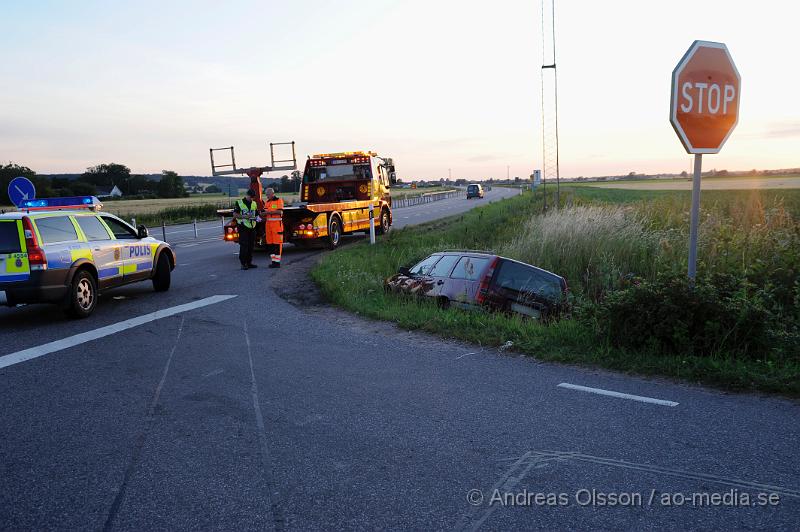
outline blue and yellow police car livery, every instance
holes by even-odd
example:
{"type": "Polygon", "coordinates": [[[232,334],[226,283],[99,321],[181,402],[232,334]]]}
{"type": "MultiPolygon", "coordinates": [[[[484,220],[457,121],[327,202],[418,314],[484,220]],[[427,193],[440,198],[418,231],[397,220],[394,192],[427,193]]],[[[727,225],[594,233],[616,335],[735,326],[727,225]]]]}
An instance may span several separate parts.
{"type": "Polygon", "coordinates": [[[152,280],[155,291],[167,291],[170,285],[171,273],[175,266],[175,254],[169,244],[150,237],[143,225],[136,229],[117,217],[100,211],[101,205],[96,197],[89,197],[37,199],[25,201],[19,211],[0,215],[0,303],[11,305],[22,303],[59,303],[73,317],[87,317],[96,307],[98,292],[138,281],[152,280]]]}

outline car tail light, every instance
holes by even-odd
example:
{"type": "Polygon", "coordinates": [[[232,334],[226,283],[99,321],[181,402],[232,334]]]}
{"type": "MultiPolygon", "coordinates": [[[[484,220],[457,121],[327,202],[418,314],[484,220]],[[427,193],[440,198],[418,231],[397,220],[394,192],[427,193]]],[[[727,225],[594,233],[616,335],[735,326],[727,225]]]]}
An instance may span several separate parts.
{"type": "Polygon", "coordinates": [[[300,229],[298,230],[302,230],[301,231],[305,229],[305,224],[300,224],[298,228],[300,229]]]}
{"type": "Polygon", "coordinates": [[[31,271],[38,270],[47,270],[47,260],[44,252],[38,245],[35,232],[30,219],[25,215],[22,220],[28,256],[29,266],[31,271]]]}
{"type": "Polygon", "coordinates": [[[476,296],[476,300],[479,304],[483,304],[489,291],[489,285],[494,273],[497,264],[500,258],[495,257],[490,264],[486,272],[481,281],[478,292],[476,296]]]}

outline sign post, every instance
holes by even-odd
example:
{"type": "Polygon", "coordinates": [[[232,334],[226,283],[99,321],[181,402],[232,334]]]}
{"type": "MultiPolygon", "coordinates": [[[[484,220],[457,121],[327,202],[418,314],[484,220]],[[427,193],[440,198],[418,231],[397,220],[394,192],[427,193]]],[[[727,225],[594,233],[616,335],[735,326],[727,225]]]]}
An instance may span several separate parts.
{"type": "Polygon", "coordinates": [[[10,181],[7,191],[10,200],[17,208],[21,207],[23,202],[27,200],[35,199],[36,195],[35,185],[28,179],[24,177],[16,177],[10,181]]]}
{"type": "Polygon", "coordinates": [[[697,244],[702,163],[702,155],[718,153],[737,124],[740,94],[740,75],[725,44],[706,41],[695,41],[681,59],[672,74],[670,109],[670,121],[687,152],[694,155],[694,167],[689,252],[688,276],[693,282],[696,276],[697,244]]]}

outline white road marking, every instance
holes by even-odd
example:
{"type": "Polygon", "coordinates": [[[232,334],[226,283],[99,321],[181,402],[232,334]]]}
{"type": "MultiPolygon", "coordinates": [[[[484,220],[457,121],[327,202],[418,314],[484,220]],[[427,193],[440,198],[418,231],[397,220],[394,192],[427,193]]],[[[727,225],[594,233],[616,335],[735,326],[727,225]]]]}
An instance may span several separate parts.
{"type": "Polygon", "coordinates": [[[455,360],[458,360],[464,357],[477,354],[476,352],[470,352],[463,354],[456,357],[455,360]]]}
{"type": "Polygon", "coordinates": [[[107,336],[160,319],[199,308],[222,302],[238,296],[232,295],[216,295],[204,299],[160,310],[103,327],[75,335],[45,344],[6,355],[0,357],[0,369],[43,356],[48,354],[66,349],[107,336]]]}
{"type": "Polygon", "coordinates": [[[568,383],[560,383],[558,387],[580,391],[613,397],[632,400],[641,402],[673,407],[679,405],[679,403],[671,401],[658,399],[612,391],[596,388],[587,387],[568,383]]]}

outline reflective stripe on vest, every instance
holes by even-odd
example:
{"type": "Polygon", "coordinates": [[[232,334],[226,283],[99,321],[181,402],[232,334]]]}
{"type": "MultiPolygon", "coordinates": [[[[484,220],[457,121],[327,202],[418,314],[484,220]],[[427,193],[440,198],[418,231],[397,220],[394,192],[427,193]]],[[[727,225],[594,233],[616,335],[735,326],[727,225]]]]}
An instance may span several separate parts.
{"type": "Polygon", "coordinates": [[[240,209],[242,218],[241,222],[246,228],[253,229],[256,225],[256,221],[247,219],[244,217],[251,216],[255,216],[257,211],[257,205],[255,201],[251,202],[250,209],[248,209],[243,200],[239,199],[237,203],[240,209]]]}

